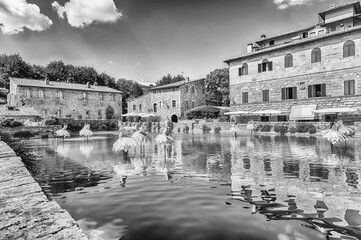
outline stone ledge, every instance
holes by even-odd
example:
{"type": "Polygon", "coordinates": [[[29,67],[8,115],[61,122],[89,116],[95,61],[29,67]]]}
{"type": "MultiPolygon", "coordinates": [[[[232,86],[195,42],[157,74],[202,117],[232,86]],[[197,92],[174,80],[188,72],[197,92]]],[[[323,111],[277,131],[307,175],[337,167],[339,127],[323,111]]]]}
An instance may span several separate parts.
{"type": "Polygon", "coordinates": [[[79,227],[78,223],[72,218],[68,212],[63,209],[54,201],[50,201],[45,195],[37,182],[33,178],[25,167],[20,158],[16,156],[10,147],[5,143],[0,141],[0,169],[1,173],[0,178],[0,239],[47,239],[56,240],[60,239],[79,240],[84,240],[89,239],[79,227]]]}

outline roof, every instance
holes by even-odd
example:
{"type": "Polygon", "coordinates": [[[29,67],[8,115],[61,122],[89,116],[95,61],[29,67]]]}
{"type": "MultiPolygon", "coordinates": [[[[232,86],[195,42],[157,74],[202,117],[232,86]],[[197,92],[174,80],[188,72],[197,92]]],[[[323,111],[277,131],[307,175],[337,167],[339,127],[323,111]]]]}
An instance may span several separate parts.
{"type": "Polygon", "coordinates": [[[337,9],[346,7],[351,5],[355,5],[354,6],[356,10],[356,13],[359,13],[361,11],[360,6],[360,5],[359,1],[354,1],[352,2],[344,3],[332,6],[331,7],[320,12],[319,14],[322,19],[325,19],[325,15],[326,13],[337,9]]]}
{"type": "Polygon", "coordinates": [[[150,89],[152,90],[156,90],[169,88],[173,88],[180,87],[181,85],[195,82],[200,81],[205,79],[203,77],[202,79],[192,80],[188,81],[186,80],[173,83],[165,85],[159,86],[157,86],[150,89]]]}
{"type": "Polygon", "coordinates": [[[274,35],[270,37],[267,37],[263,39],[261,39],[255,42],[258,44],[264,41],[276,38],[283,36],[289,35],[295,33],[303,31],[309,30],[317,26],[319,24],[315,24],[315,25],[304,27],[294,30],[290,31],[280,34],[274,35]]]}
{"type": "Polygon", "coordinates": [[[267,48],[262,49],[251,53],[247,53],[240,56],[236,56],[236,57],[225,60],[224,62],[228,64],[230,62],[257,55],[262,54],[273,51],[288,47],[311,42],[326,38],[343,34],[350,32],[361,30],[361,26],[357,26],[357,27],[348,28],[348,29],[341,31],[330,32],[330,33],[314,37],[307,38],[299,40],[297,40],[284,44],[277,45],[267,48]]]}
{"type": "Polygon", "coordinates": [[[193,108],[187,111],[190,112],[206,112],[210,113],[211,112],[219,112],[223,110],[224,111],[229,111],[230,109],[230,107],[214,106],[210,106],[204,105],[206,106],[200,106],[193,108]]]}
{"type": "Polygon", "coordinates": [[[82,91],[104,92],[111,93],[117,93],[121,94],[123,92],[110,88],[111,87],[99,86],[91,85],[91,87],[87,88],[85,84],[76,84],[72,83],[60,82],[49,81],[49,85],[45,84],[45,80],[38,80],[22,78],[11,78],[11,81],[15,83],[15,84],[19,86],[36,87],[46,88],[59,89],[77,90],[82,91]]]}

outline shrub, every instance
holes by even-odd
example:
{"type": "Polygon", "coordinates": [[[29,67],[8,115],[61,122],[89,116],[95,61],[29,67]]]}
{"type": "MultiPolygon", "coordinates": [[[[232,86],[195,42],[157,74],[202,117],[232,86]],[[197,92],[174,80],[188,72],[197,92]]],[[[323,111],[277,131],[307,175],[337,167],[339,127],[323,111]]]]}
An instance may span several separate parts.
{"type": "Polygon", "coordinates": [[[317,129],[314,125],[310,124],[308,129],[308,133],[311,134],[315,134],[317,131],[317,129]]]}
{"type": "Polygon", "coordinates": [[[41,138],[44,139],[50,138],[49,137],[49,135],[45,133],[43,134],[41,134],[41,138]]]}
{"type": "Polygon", "coordinates": [[[263,125],[261,124],[257,124],[254,129],[255,132],[260,130],[261,128],[262,130],[263,125]]]}
{"type": "Polygon", "coordinates": [[[69,122],[67,128],[70,131],[76,132],[81,130],[83,128],[83,124],[78,122],[69,122]]]}
{"type": "Polygon", "coordinates": [[[221,129],[222,128],[218,126],[214,128],[214,132],[216,133],[220,133],[221,129]]]}
{"type": "Polygon", "coordinates": [[[34,137],[35,135],[35,133],[30,131],[19,131],[13,134],[14,138],[27,138],[34,137]]]}
{"type": "Polygon", "coordinates": [[[15,121],[11,121],[9,124],[9,127],[14,128],[14,127],[18,127],[23,125],[21,122],[17,121],[13,120],[15,121]]]}
{"type": "Polygon", "coordinates": [[[152,132],[152,122],[149,121],[146,123],[147,129],[148,132],[152,132]]]}
{"type": "Polygon", "coordinates": [[[189,127],[190,126],[186,125],[183,130],[183,132],[188,133],[189,133],[189,127]]]}
{"type": "Polygon", "coordinates": [[[206,125],[204,125],[206,124],[202,125],[202,129],[203,133],[207,133],[210,132],[211,129],[206,125]]]}
{"type": "Polygon", "coordinates": [[[102,126],[101,124],[99,130],[107,130],[108,128],[106,124],[102,124],[102,126]]]}
{"type": "Polygon", "coordinates": [[[60,125],[58,121],[59,120],[55,118],[51,118],[45,121],[45,125],[60,125]]]}
{"type": "Polygon", "coordinates": [[[268,124],[264,124],[260,130],[262,132],[270,132],[272,128],[272,125],[268,124]]]}
{"type": "Polygon", "coordinates": [[[109,126],[110,130],[114,130],[118,129],[118,124],[115,122],[110,122],[109,126]]]}
{"type": "Polygon", "coordinates": [[[180,133],[181,131],[181,129],[179,128],[177,128],[177,132],[180,133]]]}
{"type": "Polygon", "coordinates": [[[283,135],[288,132],[288,126],[283,124],[276,124],[274,127],[274,131],[278,133],[280,133],[280,135],[283,135]]]}
{"type": "Polygon", "coordinates": [[[304,133],[308,132],[308,130],[310,126],[310,124],[306,123],[298,123],[296,126],[296,131],[300,133],[304,133]]]}
{"type": "Polygon", "coordinates": [[[292,134],[296,133],[297,131],[297,129],[296,128],[292,126],[292,127],[289,128],[289,132],[292,134]]]}

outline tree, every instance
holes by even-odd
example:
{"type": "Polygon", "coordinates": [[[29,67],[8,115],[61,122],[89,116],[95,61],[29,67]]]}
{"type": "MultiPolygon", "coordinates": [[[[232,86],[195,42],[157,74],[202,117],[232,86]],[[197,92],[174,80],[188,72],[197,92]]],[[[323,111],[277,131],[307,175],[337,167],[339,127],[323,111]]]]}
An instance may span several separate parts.
{"type": "Polygon", "coordinates": [[[24,61],[22,59],[19,54],[8,55],[6,54],[1,54],[0,57],[0,87],[10,88],[9,87],[9,79],[10,77],[23,78],[32,78],[32,71],[31,66],[24,61]]]}
{"type": "Polygon", "coordinates": [[[143,88],[141,86],[138,82],[134,81],[133,83],[131,95],[133,97],[137,97],[143,95],[143,88]]]}
{"type": "Polygon", "coordinates": [[[50,81],[66,82],[69,78],[69,66],[66,66],[61,60],[59,61],[53,61],[48,64],[45,68],[45,71],[50,81]]]}
{"type": "Polygon", "coordinates": [[[186,78],[182,75],[178,75],[173,77],[169,74],[165,76],[163,76],[161,80],[156,81],[156,86],[160,86],[169,84],[181,81],[184,81],[185,79],[186,78]]]}
{"type": "Polygon", "coordinates": [[[206,92],[206,98],[208,99],[215,100],[221,103],[222,106],[229,106],[230,102],[229,97],[229,70],[228,68],[224,68],[222,69],[216,69],[206,76],[205,82],[206,92]]]}

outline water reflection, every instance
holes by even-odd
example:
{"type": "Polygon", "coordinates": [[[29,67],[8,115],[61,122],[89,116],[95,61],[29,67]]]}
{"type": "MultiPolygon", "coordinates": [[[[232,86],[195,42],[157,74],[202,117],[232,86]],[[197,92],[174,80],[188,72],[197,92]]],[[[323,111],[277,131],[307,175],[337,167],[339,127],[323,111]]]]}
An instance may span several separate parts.
{"type": "MultiPolygon", "coordinates": [[[[355,239],[361,235],[360,227],[361,223],[360,208],[361,197],[360,193],[360,153],[356,150],[361,141],[350,140],[347,147],[338,146],[331,150],[329,143],[319,138],[308,138],[257,136],[232,137],[213,134],[207,135],[192,135],[188,134],[175,136],[175,146],[164,151],[151,143],[129,155],[112,152],[111,147],[115,137],[111,137],[89,142],[86,146],[83,142],[71,141],[60,144],[50,139],[32,143],[34,148],[38,149],[45,158],[37,178],[45,190],[53,194],[69,193],[69,199],[72,192],[88,194],[81,204],[99,208],[97,216],[91,216],[101,231],[110,231],[117,216],[123,219],[121,235],[125,239],[137,239],[130,236],[140,236],[135,233],[149,228],[148,223],[162,228],[167,221],[169,230],[167,238],[178,238],[183,225],[189,221],[189,214],[195,212],[205,223],[193,225],[204,230],[205,224],[213,221],[208,214],[214,214],[218,218],[217,227],[230,230],[222,232],[219,238],[238,239],[245,236],[254,237],[243,232],[234,233],[228,226],[239,226],[240,222],[245,225],[253,219],[259,224],[251,226],[265,236],[261,239],[355,239]],[[137,216],[145,206],[149,207],[147,217],[137,216]],[[275,230],[260,230],[262,224],[275,230]],[[101,203],[99,194],[107,197],[101,203]],[[261,220],[260,216],[266,216],[267,222],[261,220]],[[119,206],[119,198],[124,199],[119,206]],[[297,225],[296,221],[301,221],[302,225],[297,225]],[[227,222],[227,226],[218,222],[227,222]],[[224,208],[224,202],[229,207],[224,208]]],[[[78,213],[78,209],[71,210],[77,204],[61,199],[69,211],[80,219],[88,219],[88,215],[78,213]]],[[[189,231],[183,230],[181,239],[190,239],[189,231]]],[[[207,231],[201,231],[202,239],[212,239],[207,231]]],[[[159,239],[159,231],[154,236],[147,239],[159,239]]]]}

